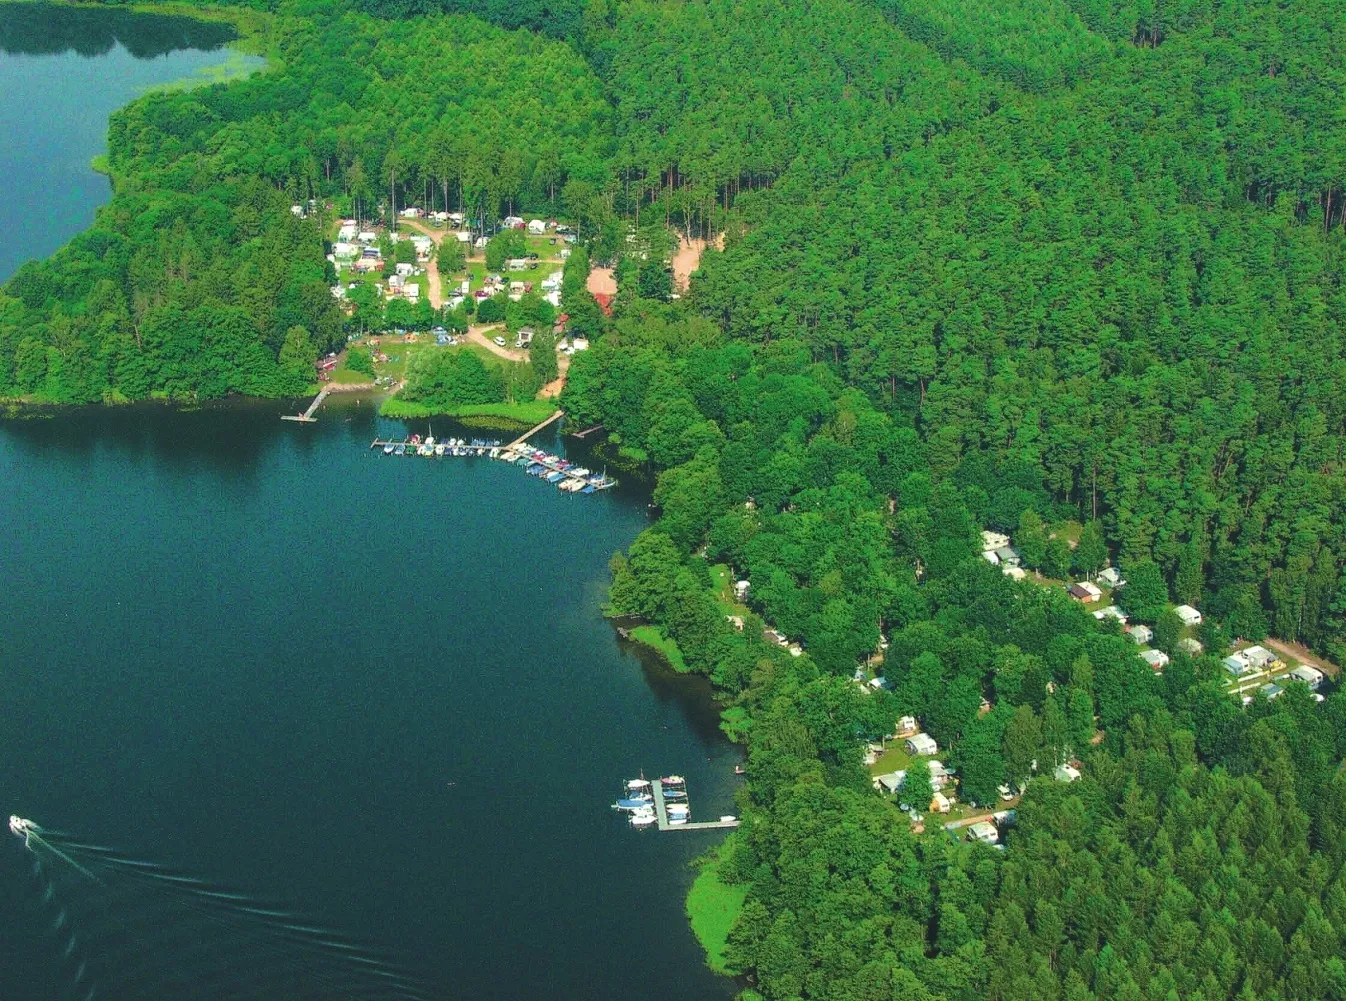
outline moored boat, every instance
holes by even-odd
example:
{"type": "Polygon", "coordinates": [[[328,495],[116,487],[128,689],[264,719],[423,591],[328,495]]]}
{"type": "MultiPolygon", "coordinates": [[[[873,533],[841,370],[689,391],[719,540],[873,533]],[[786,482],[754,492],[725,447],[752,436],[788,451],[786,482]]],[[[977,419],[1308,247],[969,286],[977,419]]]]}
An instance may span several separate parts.
{"type": "Polygon", "coordinates": [[[393,443],[389,442],[390,443],[385,444],[383,450],[383,455],[388,455],[393,453],[395,446],[393,443]]]}

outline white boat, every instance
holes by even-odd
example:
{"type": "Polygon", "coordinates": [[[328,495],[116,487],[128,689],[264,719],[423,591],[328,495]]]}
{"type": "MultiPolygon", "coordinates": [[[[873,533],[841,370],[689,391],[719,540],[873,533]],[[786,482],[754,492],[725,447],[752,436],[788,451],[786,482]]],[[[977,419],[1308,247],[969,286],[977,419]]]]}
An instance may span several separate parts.
{"type": "Polygon", "coordinates": [[[642,778],[626,781],[626,787],[628,790],[647,789],[651,786],[650,781],[642,778]]]}
{"type": "Polygon", "coordinates": [[[719,819],[721,823],[737,822],[738,818],[734,815],[721,815],[719,819]]]}
{"type": "Polygon", "coordinates": [[[661,778],[660,781],[663,785],[670,785],[674,786],[685,785],[685,778],[675,775],[671,775],[666,777],[661,778]]]}
{"type": "Polygon", "coordinates": [[[440,444],[435,445],[434,450],[436,456],[443,457],[446,447],[443,443],[438,443],[440,444]]]}
{"type": "Polygon", "coordinates": [[[653,811],[637,811],[631,814],[630,821],[631,825],[637,827],[642,827],[651,825],[657,823],[657,819],[653,811]]]}

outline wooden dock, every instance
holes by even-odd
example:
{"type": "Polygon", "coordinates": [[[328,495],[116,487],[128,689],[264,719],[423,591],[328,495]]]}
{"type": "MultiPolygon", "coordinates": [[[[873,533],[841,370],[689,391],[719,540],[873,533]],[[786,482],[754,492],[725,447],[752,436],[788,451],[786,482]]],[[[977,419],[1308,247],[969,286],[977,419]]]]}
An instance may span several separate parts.
{"type": "Polygon", "coordinates": [[[711,822],[691,822],[684,824],[672,825],[669,821],[661,782],[656,778],[651,784],[655,805],[658,830],[663,831],[726,829],[736,828],[741,825],[739,819],[729,820],[719,820],[711,822]]]}
{"type": "Polygon", "coordinates": [[[518,438],[506,445],[501,449],[514,449],[522,445],[531,437],[539,431],[558,420],[564,415],[564,410],[558,409],[547,418],[547,419],[533,427],[518,438]]]}
{"type": "Polygon", "coordinates": [[[313,414],[331,392],[331,386],[324,387],[311,403],[306,412],[301,415],[281,415],[281,419],[290,421],[301,422],[317,422],[313,414]]]}

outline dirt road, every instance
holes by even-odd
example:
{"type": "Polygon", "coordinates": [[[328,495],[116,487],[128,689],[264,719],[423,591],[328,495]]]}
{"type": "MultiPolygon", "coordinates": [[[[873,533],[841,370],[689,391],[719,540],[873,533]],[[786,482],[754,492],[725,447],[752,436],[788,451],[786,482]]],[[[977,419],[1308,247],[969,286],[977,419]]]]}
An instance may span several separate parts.
{"type": "MultiPolygon", "coordinates": [[[[702,255],[708,245],[704,239],[696,238],[690,240],[685,237],[680,237],[679,246],[672,259],[673,281],[675,290],[682,292],[687,290],[691,274],[698,269],[702,255]]],[[[717,250],[724,250],[724,236],[722,232],[717,237],[714,244],[717,250]]]]}
{"type": "Polygon", "coordinates": [[[1261,641],[1265,646],[1283,655],[1301,663],[1315,667],[1323,671],[1331,677],[1336,678],[1340,672],[1339,666],[1316,656],[1302,645],[1274,638],[1266,638],[1261,641]]]}

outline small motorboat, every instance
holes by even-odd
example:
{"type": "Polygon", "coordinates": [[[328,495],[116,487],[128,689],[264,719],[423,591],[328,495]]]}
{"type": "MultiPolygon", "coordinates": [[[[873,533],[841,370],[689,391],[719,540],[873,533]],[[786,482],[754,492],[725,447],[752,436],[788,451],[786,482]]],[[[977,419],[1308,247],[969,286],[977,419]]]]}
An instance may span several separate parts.
{"type": "Polygon", "coordinates": [[[630,812],[651,809],[652,797],[627,796],[619,799],[614,803],[612,808],[616,810],[630,812]]]}
{"type": "Polygon", "coordinates": [[[383,452],[384,455],[389,455],[393,453],[395,446],[391,442],[384,445],[383,452]]]}
{"type": "Polygon", "coordinates": [[[445,454],[446,447],[442,442],[434,446],[434,453],[437,457],[441,457],[445,454]]]}
{"type": "Polygon", "coordinates": [[[625,785],[628,790],[648,790],[651,786],[651,782],[643,778],[628,780],[625,785]]]}
{"type": "Polygon", "coordinates": [[[740,764],[735,766],[734,770],[734,774],[740,776],[746,774],[746,770],[743,765],[740,764]]]}
{"type": "Polygon", "coordinates": [[[686,782],[684,777],[675,775],[671,775],[660,779],[661,784],[666,787],[671,786],[685,786],[686,782]]]}
{"type": "Polygon", "coordinates": [[[633,813],[630,818],[631,825],[635,827],[644,827],[652,825],[656,823],[657,819],[653,812],[654,811],[633,813]]]}
{"type": "Polygon", "coordinates": [[[396,455],[400,456],[405,454],[406,446],[404,443],[400,443],[395,446],[394,451],[396,455]]]}

